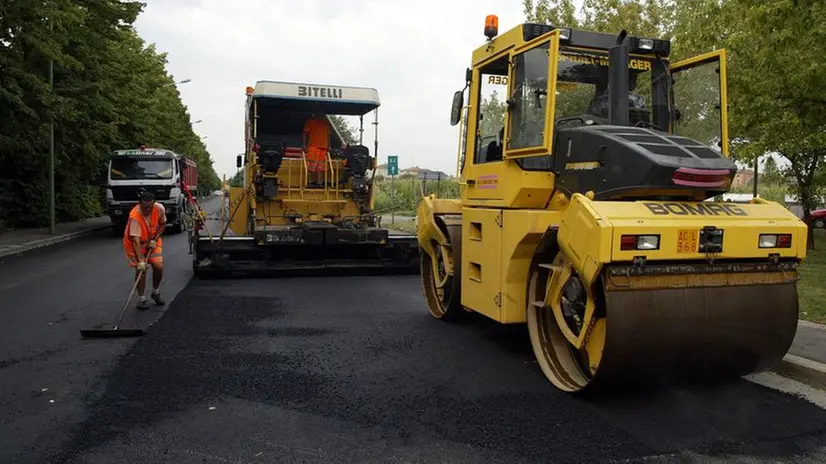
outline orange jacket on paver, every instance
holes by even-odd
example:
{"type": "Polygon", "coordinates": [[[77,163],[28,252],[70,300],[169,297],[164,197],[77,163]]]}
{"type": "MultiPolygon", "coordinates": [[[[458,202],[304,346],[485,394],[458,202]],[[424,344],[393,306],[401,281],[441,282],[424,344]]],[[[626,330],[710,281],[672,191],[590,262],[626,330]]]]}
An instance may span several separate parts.
{"type": "Polygon", "coordinates": [[[307,120],[304,129],[304,135],[308,138],[307,149],[307,154],[308,170],[312,172],[317,172],[326,170],[326,160],[329,144],[330,128],[326,120],[322,119],[311,118],[307,120]]]}

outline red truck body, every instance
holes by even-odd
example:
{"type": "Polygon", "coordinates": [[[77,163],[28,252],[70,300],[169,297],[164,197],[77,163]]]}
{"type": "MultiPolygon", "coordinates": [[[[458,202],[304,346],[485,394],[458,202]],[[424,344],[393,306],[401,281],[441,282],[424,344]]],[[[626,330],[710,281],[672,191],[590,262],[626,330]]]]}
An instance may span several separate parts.
{"type": "Polygon", "coordinates": [[[180,161],[181,179],[181,183],[185,185],[193,194],[197,191],[197,164],[194,160],[187,157],[182,157],[180,161]]]}
{"type": "Polygon", "coordinates": [[[826,209],[820,209],[818,210],[812,210],[811,213],[813,226],[816,228],[826,229],[826,209]]]}

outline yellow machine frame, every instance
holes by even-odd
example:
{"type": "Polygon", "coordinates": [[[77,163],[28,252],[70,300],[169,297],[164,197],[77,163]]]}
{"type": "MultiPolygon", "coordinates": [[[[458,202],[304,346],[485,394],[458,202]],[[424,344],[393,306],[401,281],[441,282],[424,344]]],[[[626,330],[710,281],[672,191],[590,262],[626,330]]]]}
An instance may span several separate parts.
{"type": "MultiPolygon", "coordinates": [[[[299,157],[284,157],[278,172],[264,174],[265,178],[279,179],[279,195],[274,199],[269,201],[256,199],[255,195],[249,195],[244,206],[246,210],[235,216],[229,227],[236,235],[246,235],[251,233],[253,228],[298,223],[306,221],[323,221],[332,222],[341,221],[343,217],[353,218],[357,223],[362,213],[352,199],[353,189],[343,186],[338,182],[345,168],[343,159],[334,159],[329,151],[325,156],[326,169],[323,174],[323,186],[314,189],[309,186],[309,174],[307,152],[302,149],[299,157]],[[294,212],[298,217],[285,217],[285,212],[294,212]]],[[[254,97],[254,88],[247,88],[246,113],[251,116],[245,120],[246,132],[245,142],[246,150],[243,166],[245,179],[251,179],[258,167],[254,161],[256,157],[254,141],[258,136],[259,100],[254,97]]],[[[249,183],[245,181],[245,187],[232,188],[230,192],[231,202],[240,199],[246,190],[249,183]]],[[[374,171],[378,154],[374,152],[369,169],[374,171]]],[[[363,143],[363,113],[361,119],[359,144],[363,143]]],[[[370,195],[367,205],[371,211],[374,207],[374,196],[370,195]]],[[[372,110],[375,116],[375,126],[378,122],[378,104],[372,110]]],[[[329,124],[335,130],[332,120],[328,119],[329,124]]]]}
{"type": "MultiPolygon", "coordinates": [[[[806,255],[806,225],[780,204],[759,199],[740,205],[703,202],[633,201],[596,201],[592,191],[566,193],[558,187],[555,172],[522,169],[519,160],[553,155],[558,56],[561,42],[572,35],[570,29],[557,28],[525,41],[524,30],[537,25],[520,25],[496,37],[497,19],[488,17],[488,43],[474,50],[468,75],[469,101],[464,105],[464,91],[458,91],[453,103],[452,124],[462,120],[457,168],[460,175],[461,199],[437,199],[433,194],[423,199],[418,210],[418,239],[422,252],[422,275],[425,295],[433,317],[452,320],[463,311],[475,311],[501,323],[529,323],[533,345],[544,373],[556,387],[570,392],[583,390],[596,373],[604,353],[608,327],[597,293],[633,286],[634,290],[781,284],[797,281],[797,265],[806,255]],[[514,121],[511,110],[505,114],[502,160],[475,163],[482,66],[507,57],[509,64],[507,78],[508,96],[517,91],[514,64],[518,54],[544,46],[549,48],[546,112],[542,144],[514,149],[509,148],[514,121]],[[725,250],[712,256],[720,262],[771,258],[775,262],[791,260],[780,272],[761,272],[635,276],[609,273],[610,265],[631,263],[642,254],[648,263],[679,261],[694,264],[709,258],[709,254],[697,250],[698,235],[710,221],[726,232],[725,250]],[[560,301],[563,283],[574,273],[583,281],[588,298],[581,331],[577,334],[564,323],[560,301]],[[551,342],[558,345],[563,338],[575,349],[588,354],[590,372],[575,373],[570,360],[553,356],[542,362],[551,342]],[[659,249],[644,252],[619,248],[623,236],[630,234],[658,235],[659,249]],[[757,248],[763,234],[790,234],[792,246],[768,251],[757,248]],[[555,318],[559,331],[549,335],[537,328],[542,316],[533,310],[542,307],[555,318]],[[466,145],[462,150],[462,131],[466,131],[466,145]]],[[[721,153],[729,157],[726,58],[725,50],[719,50],[670,64],[670,71],[675,74],[712,62],[720,67],[721,153]]],[[[793,337],[797,311],[796,290],[791,298],[782,302],[795,314],[777,323],[784,331],[770,357],[782,357],[793,337]]],[[[564,169],[591,169],[589,162],[577,167],[570,163],[564,169]]],[[[631,59],[652,55],[629,53],[631,59]]]]}
{"type": "Polygon", "coordinates": [[[391,234],[389,230],[381,228],[379,218],[375,215],[372,179],[378,155],[378,91],[372,88],[272,81],[258,81],[255,87],[247,87],[245,110],[245,153],[238,156],[237,167],[243,171],[243,186],[229,188],[229,215],[219,242],[201,236],[196,243],[196,270],[217,269],[271,270],[282,269],[356,268],[416,269],[418,250],[414,235],[391,234]],[[306,123],[313,117],[326,119],[331,133],[329,148],[324,155],[324,171],[313,176],[308,155],[309,141],[305,139],[306,123]],[[358,144],[348,144],[332,120],[333,115],[359,117],[358,144]],[[372,157],[369,148],[363,145],[364,117],[373,112],[375,132],[372,157]]]}

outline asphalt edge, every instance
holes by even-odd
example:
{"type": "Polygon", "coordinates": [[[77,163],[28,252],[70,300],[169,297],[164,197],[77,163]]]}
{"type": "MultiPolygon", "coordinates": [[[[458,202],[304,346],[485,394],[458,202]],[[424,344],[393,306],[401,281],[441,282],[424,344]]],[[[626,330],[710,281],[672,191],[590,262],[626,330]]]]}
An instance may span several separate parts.
{"type": "Polygon", "coordinates": [[[790,378],[806,384],[817,389],[826,390],[826,364],[791,354],[787,354],[781,361],[772,371],[782,376],[790,378]]]}
{"type": "Polygon", "coordinates": [[[826,330],[826,325],[816,323],[800,319],[798,322],[800,326],[801,325],[811,328],[823,330],[826,330]]]}
{"type": "Polygon", "coordinates": [[[25,244],[14,246],[4,250],[0,250],[0,258],[19,254],[36,249],[45,247],[75,239],[92,233],[104,229],[111,227],[111,224],[104,224],[106,225],[97,226],[82,230],[44,239],[37,240],[25,243],[25,244]]]}

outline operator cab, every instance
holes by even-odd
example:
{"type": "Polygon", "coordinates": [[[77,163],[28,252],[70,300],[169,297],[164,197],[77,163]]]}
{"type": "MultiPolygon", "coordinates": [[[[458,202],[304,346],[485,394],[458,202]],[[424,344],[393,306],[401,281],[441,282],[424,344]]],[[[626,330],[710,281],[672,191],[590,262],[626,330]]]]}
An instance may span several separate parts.
{"type": "MultiPolygon", "coordinates": [[[[609,105],[609,86],[608,69],[604,66],[590,65],[578,65],[572,66],[566,76],[569,80],[567,83],[574,87],[578,84],[590,85],[594,87],[593,97],[584,113],[600,119],[602,124],[606,124],[610,122],[609,105]]],[[[629,118],[632,125],[644,125],[651,123],[651,110],[647,106],[647,99],[640,94],[644,89],[637,90],[639,75],[645,71],[632,70],[629,73],[628,97],[629,103],[629,118]]],[[[557,87],[561,86],[558,81],[557,87]]]]}
{"type": "Polygon", "coordinates": [[[380,105],[377,90],[370,88],[318,85],[270,81],[260,81],[247,89],[247,104],[246,125],[248,156],[238,158],[237,167],[247,164],[263,198],[278,197],[279,188],[284,188],[287,192],[306,189],[342,189],[347,183],[354,194],[366,191],[366,171],[374,167],[375,155],[371,157],[369,148],[363,144],[364,116],[371,112],[376,113],[380,105]],[[358,140],[352,140],[338,128],[338,123],[348,117],[358,117],[358,140]]]}
{"type": "MultiPolygon", "coordinates": [[[[669,58],[671,44],[667,40],[630,36],[623,31],[616,35],[531,23],[523,24],[499,36],[496,17],[488,17],[485,30],[489,43],[474,51],[473,67],[466,71],[465,82],[470,95],[460,158],[462,172],[468,161],[477,175],[488,175],[497,163],[511,162],[523,170],[553,172],[555,187],[567,194],[593,191],[596,199],[632,200],[642,198],[701,200],[728,191],[737,167],[728,157],[728,148],[724,81],[725,63],[722,50],[672,64],[669,58]]],[[[464,106],[464,89],[455,93],[450,124],[459,124],[464,106]]],[[[489,192],[480,192],[479,199],[489,192]]]]}

